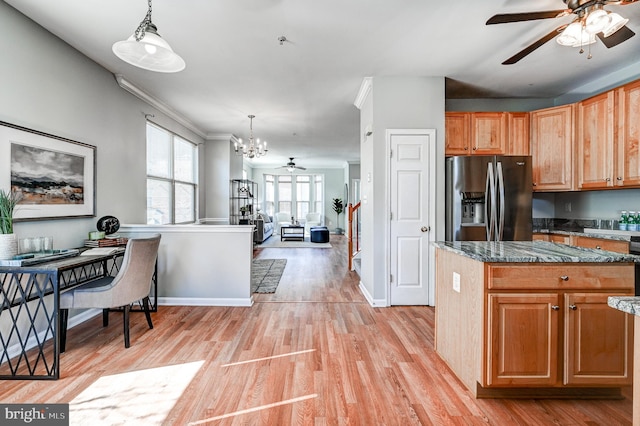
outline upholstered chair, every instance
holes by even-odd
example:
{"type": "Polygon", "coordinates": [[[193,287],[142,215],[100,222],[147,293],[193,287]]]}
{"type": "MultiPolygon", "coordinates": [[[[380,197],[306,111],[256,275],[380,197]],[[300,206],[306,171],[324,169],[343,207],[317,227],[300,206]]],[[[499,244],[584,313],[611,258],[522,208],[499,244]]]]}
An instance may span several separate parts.
{"type": "Polygon", "coordinates": [[[313,213],[308,213],[306,216],[305,227],[305,235],[309,235],[310,232],[310,228],[314,226],[319,226],[322,224],[321,221],[321,215],[320,213],[312,212],[313,213]]]}
{"type": "Polygon", "coordinates": [[[124,319],[124,334],[125,348],[130,347],[129,326],[129,318],[130,304],[142,300],[144,310],[149,329],[153,328],[149,307],[149,295],[161,236],[157,235],[149,238],[132,238],[128,241],[120,269],[115,277],[106,277],[84,284],[66,292],[61,293],[59,302],[61,321],[61,353],[66,350],[66,340],[68,316],[68,309],[81,309],[94,308],[103,309],[103,326],[108,326],[108,314],[110,308],[122,308],[124,319]]]}
{"type": "Polygon", "coordinates": [[[292,224],[291,221],[291,214],[288,212],[277,212],[275,215],[277,230],[278,235],[280,232],[280,228],[283,226],[289,226],[292,224]]]}

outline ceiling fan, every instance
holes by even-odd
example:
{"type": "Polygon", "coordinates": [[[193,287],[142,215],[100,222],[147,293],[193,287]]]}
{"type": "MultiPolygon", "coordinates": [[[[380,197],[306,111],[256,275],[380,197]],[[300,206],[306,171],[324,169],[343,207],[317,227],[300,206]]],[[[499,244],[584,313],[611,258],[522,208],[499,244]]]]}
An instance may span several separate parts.
{"type": "Polygon", "coordinates": [[[294,157],[290,157],[289,160],[290,160],[286,165],[278,167],[279,168],[286,168],[289,172],[293,173],[296,169],[301,170],[306,170],[306,168],[305,167],[297,166],[296,165],[293,161],[294,159],[294,157]]]}
{"type": "Polygon", "coordinates": [[[639,0],[563,0],[569,9],[564,9],[523,13],[497,14],[490,18],[485,24],[488,25],[562,17],[574,14],[574,20],[568,24],[563,24],[530,45],[502,63],[504,65],[514,64],[522,59],[558,35],[558,43],[565,46],[580,47],[595,42],[596,35],[608,49],[613,47],[633,37],[635,33],[626,26],[628,19],[623,18],[618,14],[604,10],[604,5],[626,5],[634,3],[639,0]]]}

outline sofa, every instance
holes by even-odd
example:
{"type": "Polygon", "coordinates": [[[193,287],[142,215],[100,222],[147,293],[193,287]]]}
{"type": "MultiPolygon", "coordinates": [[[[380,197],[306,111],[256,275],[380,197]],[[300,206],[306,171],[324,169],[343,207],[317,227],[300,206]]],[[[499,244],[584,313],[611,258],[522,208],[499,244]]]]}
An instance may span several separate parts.
{"type": "Polygon", "coordinates": [[[273,234],[274,230],[274,224],[269,216],[263,213],[258,213],[257,218],[255,222],[256,229],[254,235],[254,242],[259,244],[263,242],[273,234]]]}

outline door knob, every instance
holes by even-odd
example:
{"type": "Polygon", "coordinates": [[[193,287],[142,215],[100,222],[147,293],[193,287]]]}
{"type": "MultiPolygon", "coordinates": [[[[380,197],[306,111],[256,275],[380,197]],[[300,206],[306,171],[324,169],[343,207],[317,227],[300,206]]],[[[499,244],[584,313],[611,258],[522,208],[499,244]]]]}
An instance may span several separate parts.
{"type": "Polygon", "coordinates": [[[430,231],[430,227],[426,226],[422,226],[421,229],[422,232],[426,232],[430,231]]]}

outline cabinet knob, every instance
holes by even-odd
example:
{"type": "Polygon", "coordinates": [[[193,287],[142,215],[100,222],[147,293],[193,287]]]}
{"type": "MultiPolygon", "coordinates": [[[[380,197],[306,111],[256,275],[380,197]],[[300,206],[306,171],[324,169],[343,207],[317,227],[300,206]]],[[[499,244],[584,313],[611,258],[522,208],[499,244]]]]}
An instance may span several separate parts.
{"type": "Polygon", "coordinates": [[[563,281],[568,281],[569,279],[569,277],[565,275],[563,276],[562,276],[559,278],[563,281]]]}
{"type": "Polygon", "coordinates": [[[605,181],[609,182],[611,180],[608,176],[606,179],[605,177],[605,181]]]}
{"type": "Polygon", "coordinates": [[[557,311],[561,308],[557,305],[552,305],[551,308],[552,310],[557,311]]]}
{"type": "Polygon", "coordinates": [[[474,152],[476,149],[477,151],[477,147],[473,147],[474,152]]]}
{"type": "Polygon", "coordinates": [[[570,304],[569,309],[574,310],[578,309],[577,308],[576,305],[571,305],[570,304]]]}
{"type": "Polygon", "coordinates": [[[623,180],[622,177],[618,177],[616,178],[618,181],[622,181],[623,180]]]}
{"type": "Polygon", "coordinates": [[[468,150],[468,147],[464,147],[464,150],[468,150]]]}
{"type": "Polygon", "coordinates": [[[537,182],[536,184],[534,181],[533,186],[537,186],[537,182]]]}
{"type": "Polygon", "coordinates": [[[598,245],[594,248],[598,249],[601,249],[601,246],[598,245]]]}

